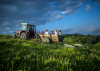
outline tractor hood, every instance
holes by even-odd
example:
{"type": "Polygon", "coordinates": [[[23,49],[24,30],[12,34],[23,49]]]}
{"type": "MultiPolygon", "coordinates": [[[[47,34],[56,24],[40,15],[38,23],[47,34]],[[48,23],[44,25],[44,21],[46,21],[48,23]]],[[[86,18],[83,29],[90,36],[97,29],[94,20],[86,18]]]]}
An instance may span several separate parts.
{"type": "Polygon", "coordinates": [[[15,31],[14,33],[19,33],[19,31],[15,31]]]}

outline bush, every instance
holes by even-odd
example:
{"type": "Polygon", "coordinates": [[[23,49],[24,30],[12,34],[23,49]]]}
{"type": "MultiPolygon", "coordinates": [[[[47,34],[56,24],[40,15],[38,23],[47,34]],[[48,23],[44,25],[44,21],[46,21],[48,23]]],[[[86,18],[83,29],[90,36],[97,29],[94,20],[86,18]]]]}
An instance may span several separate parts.
{"type": "Polygon", "coordinates": [[[95,36],[91,35],[84,36],[80,35],[73,35],[72,38],[74,41],[75,42],[82,42],[83,44],[88,43],[89,44],[93,44],[91,45],[98,43],[96,42],[100,42],[100,36],[99,35],[95,36]]]}
{"type": "Polygon", "coordinates": [[[93,44],[97,44],[95,43],[100,42],[100,36],[90,36],[92,37],[88,37],[88,43],[93,44]]]}

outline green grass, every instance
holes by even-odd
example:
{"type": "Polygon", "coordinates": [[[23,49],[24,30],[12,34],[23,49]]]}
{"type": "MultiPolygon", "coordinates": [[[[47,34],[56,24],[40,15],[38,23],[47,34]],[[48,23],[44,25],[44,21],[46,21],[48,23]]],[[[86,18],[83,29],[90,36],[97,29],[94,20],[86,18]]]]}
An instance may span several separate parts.
{"type": "Polygon", "coordinates": [[[64,47],[64,43],[73,45],[75,42],[69,37],[64,38],[64,42],[62,43],[45,44],[40,42],[36,42],[32,40],[26,40],[28,41],[17,39],[12,39],[8,38],[8,39],[4,36],[5,37],[1,36],[4,37],[0,39],[0,62],[1,62],[0,66],[2,70],[3,71],[18,71],[18,70],[22,71],[26,70],[24,71],[99,71],[100,69],[100,42],[90,47],[89,45],[85,44],[82,45],[85,47],[68,48],[64,47]]]}

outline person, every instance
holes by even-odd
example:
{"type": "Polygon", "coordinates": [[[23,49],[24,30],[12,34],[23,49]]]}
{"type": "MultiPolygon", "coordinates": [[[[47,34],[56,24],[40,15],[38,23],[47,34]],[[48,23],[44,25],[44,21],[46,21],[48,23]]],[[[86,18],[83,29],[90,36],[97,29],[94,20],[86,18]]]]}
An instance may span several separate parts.
{"type": "Polygon", "coordinates": [[[47,29],[47,31],[47,36],[49,33],[47,29]]]}
{"type": "Polygon", "coordinates": [[[32,28],[33,27],[29,26],[29,36],[32,36],[32,28]]]}
{"type": "Polygon", "coordinates": [[[40,35],[44,35],[44,34],[40,29],[40,35]]]}
{"type": "Polygon", "coordinates": [[[29,26],[29,31],[31,28],[31,26],[29,26]]]}
{"type": "Polygon", "coordinates": [[[61,30],[59,30],[58,35],[62,35],[61,30]]]}
{"type": "Polygon", "coordinates": [[[47,33],[47,29],[44,34],[46,35],[47,33]]]}
{"type": "Polygon", "coordinates": [[[31,29],[32,31],[32,26],[31,29]]]}
{"type": "Polygon", "coordinates": [[[57,28],[54,33],[55,33],[55,35],[59,34],[57,32],[57,28]]]}
{"type": "Polygon", "coordinates": [[[40,35],[38,32],[37,35],[40,35]]]}
{"type": "Polygon", "coordinates": [[[53,35],[54,34],[53,31],[52,29],[50,34],[53,35]]]}
{"type": "Polygon", "coordinates": [[[46,30],[45,33],[45,35],[48,35],[48,30],[46,30]]]}

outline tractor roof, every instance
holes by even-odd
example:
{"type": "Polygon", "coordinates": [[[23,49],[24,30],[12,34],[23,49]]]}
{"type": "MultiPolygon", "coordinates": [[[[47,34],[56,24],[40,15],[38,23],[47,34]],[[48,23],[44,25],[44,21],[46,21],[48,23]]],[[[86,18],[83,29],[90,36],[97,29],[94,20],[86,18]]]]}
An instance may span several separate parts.
{"type": "Polygon", "coordinates": [[[21,23],[21,25],[25,25],[36,26],[31,24],[26,23],[21,23]]]}

